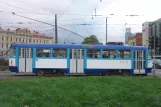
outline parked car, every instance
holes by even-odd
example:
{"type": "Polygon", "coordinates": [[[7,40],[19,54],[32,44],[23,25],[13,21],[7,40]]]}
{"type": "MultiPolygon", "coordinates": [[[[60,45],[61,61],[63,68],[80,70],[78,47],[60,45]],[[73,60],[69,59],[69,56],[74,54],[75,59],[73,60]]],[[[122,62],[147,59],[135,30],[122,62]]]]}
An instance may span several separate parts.
{"type": "Polygon", "coordinates": [[[153,69],[154,67],[154,63],[155,65],[156,70],[157,69],[161,69],[161,60],[160,59],[156,59],[154,60],[153,58],[153,69]]]}

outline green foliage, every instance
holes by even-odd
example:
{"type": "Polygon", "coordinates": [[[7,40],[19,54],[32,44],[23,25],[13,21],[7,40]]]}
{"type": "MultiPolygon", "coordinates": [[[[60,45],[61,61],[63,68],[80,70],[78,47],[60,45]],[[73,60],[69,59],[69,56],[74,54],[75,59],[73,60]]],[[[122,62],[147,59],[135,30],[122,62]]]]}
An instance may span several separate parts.
{"type": "Polygon", "coordinates": [[[91,36],[85,38],[83,42],[81,43],[84,44],[99,44],[99,41],[95,35],[91,35],[91,36]]]}
{"type": "Polygon", "coordinates": [[[92,76],[93,77],[74,77],[52,78],[39,78],[23,80],[0,80],[0,107],[37,107],[161,107],[161,78],[138,77],[117,77],[109,76],[111,77],[103,76],[96,77],[92,76]]]}
{"type": "Polygon", "coordinates": [[[7,66],[0,66],[0,71],[4,71],[9,69],[8,68],[7,66]]]}

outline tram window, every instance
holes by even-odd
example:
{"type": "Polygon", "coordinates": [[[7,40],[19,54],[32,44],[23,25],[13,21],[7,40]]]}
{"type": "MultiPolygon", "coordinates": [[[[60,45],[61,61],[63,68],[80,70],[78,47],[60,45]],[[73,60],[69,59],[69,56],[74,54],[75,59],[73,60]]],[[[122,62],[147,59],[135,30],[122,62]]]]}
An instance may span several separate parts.
{"type": "Polygon", "coordinates": [[[118,50],[118,58],[131,58],[131,51],[129,50],[118,50]]]}
{"type": "Polygon", "coordinates": [[[9,53],[9,57],[15,57],[16,55],[16,48],[10,48],[9,53]]]}
{"type": "Polygon", "coordinates": [[[36,56],[39,57],[46,57],[46,58],[50,57],[50,49],[48,48],[46,49],[42,48],[38,48],[36,52],[36,56]]]}
{"type": "Polygon", "coordinates": [[[90,58],[100,58],[100,49],[96,50],[96,49],[91,50],[93,49],[89,49],[88,51],[87,49],[87,57],[90,58]]]}
{"type": "Polygon", "coordinates": [[[102,57],[103,58],[116,58],[116,50],[108,49],[107,50],[103,50],[102,57]]]}
{"type": "Polygon", "coordinates": [[[53,53],[52,54],[54,58],[67,58],[67,49],[53,49],[53,53]]]}

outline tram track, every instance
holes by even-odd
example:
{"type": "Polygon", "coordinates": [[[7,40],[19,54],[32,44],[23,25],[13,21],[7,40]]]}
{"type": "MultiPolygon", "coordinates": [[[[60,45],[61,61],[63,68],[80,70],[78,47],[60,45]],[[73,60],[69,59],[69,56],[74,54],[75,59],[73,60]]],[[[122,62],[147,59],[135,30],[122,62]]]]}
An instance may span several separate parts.
{"type": "MultiPolygon", "coordinates": [[[[69,75],[57,76],[53,76],[39,77],[36,75],[32,73],[13,73],[9,71],[0,71],[0,80],[5,80],[20,79],[25,79],[40,78],[50,78],[51,77],[56,78],[71,77],[84,77],[93,76],[91,75],[69,75]]],[[[161,77],[161,71],[156,71],[155,76],[157,77],[161,77]]],[[[153,76],[153,73],[151,73],[146,76],[150,77],[153,76]]],[[[101,76],[99,75],[93,75],[96,76],[101,76]]],[[[112,76],[116,76],[118,75],[114,75],[112,76]]]]}

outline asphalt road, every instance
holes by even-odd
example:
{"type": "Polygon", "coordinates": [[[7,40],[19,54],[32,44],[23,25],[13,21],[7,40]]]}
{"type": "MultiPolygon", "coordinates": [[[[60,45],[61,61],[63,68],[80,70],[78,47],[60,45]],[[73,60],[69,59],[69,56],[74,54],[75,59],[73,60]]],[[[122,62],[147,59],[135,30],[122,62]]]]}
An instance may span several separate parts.
{"type": "Polygon", "coordinates": [[[19,79],[23,78],[21,79],[26,78],[30,78],[28,79],[33,78],[37,77],[35,74],[31,73],[13,73],[9,71],[0,71],[0,80],[13,79],[19,79]]]}

